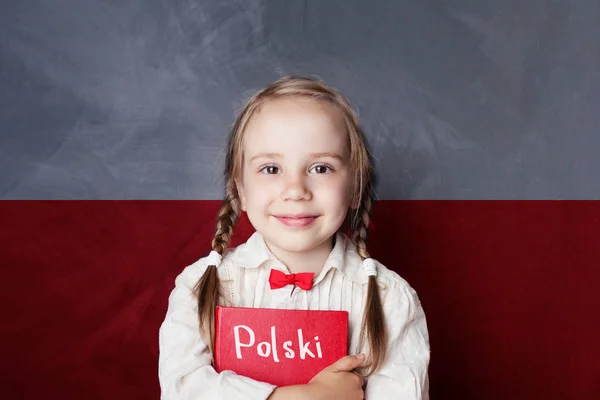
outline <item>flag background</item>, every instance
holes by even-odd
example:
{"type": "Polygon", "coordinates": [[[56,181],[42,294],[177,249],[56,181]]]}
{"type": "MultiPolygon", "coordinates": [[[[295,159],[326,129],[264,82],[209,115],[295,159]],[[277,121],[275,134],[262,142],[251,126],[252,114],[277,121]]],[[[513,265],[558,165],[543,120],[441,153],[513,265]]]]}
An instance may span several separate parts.
{"type": "MultiPolygon", "coordinates": [[[[427,314],[432,344],[431,391],[433,399],[593,399],[598,392],[600,316],[597,286],[600,249],[600,162],[597,155],[600,144],[600,3],[571,0],[518,2],[407,0],[325,2],[311,1],[139,1],[9,0],[0,3],[0,198],[0,263],[2,271],[0,342],[3,391],[16,399],[42,396],[92,399],[157,397],[157,332],[174,279],[183,267],[207,253],[222,191],[223,146],[235,114],[249,94],[285,73],[315,73],[350,97],[358,111],[373,152],[378,173],[377,194],[370,247],[372,254],[407,279],[417,289],[427,314]]],[[[242,242],[252,229],[243,217],[234,242],[242,242]]]]}

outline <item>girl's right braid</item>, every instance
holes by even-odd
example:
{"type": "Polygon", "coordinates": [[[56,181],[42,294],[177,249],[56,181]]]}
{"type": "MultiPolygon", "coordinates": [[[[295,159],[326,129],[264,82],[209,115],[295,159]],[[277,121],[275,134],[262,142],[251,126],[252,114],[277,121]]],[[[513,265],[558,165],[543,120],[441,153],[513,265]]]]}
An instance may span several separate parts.
{"type": "MultiPolygon", "coordinates": [[[[217,265],[208,265],[206,270],[200,279],[196,287],[196,291],[198,298],[198,318],[200,331],[208,347],[212,357],[214,357],[215,319],[215,309],[218,304],[220,296],[220,286],[217,269],[217,265]]],[[[228,246],[232,236],[234,227],[239,217],[241,210],[240,201],[232,179],[230,179],[226,187],[226,194],[218,214],[215,234],[212,241],[212,249],[222,255],[223,255],[228,246]]]]}
{"type": "Polygon", "coordinates": [[[230,179],[226,187],[226,194],[220,210],[218,214],[215,234],[212,241],[212,248],[220,254],[222,255],[230,243],[234,228],[241,212],[241,205],[233,179],[230,179]]]}

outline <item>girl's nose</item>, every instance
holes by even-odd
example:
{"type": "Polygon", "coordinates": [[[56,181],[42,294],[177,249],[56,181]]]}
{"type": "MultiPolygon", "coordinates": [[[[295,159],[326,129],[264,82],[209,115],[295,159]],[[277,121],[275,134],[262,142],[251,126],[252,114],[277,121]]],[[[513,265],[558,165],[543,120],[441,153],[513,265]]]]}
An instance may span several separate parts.
{"type": "Polygon", "coordinates": [[[309,200],[312,198],[312,194],[307,184],[305,177],[297,175],[288,177],[285,181],[285,186],[282,195],[282,200],[292,200],[296,201],[301,200],[309,200]]]}

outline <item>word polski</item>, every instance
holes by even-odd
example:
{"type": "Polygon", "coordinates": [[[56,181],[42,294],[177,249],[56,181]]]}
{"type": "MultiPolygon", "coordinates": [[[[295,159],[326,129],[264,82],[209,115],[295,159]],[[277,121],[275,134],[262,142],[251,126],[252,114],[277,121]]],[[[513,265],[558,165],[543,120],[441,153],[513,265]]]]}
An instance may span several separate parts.
{"type": "MultiPolygon", "coordinates": [[[[237,359],[242,359],[242,348],[249,348],[254,346],[255,342],[255,333],[250,327],[243,325],[234,326],[234,334],[236,353],[237,359]],[[248,343],[242,343],[240,337],[240,330],[243,329],[248,333],[249,338],[248,343]]],[[[261,357],[267,358],[271,355],[275,362],[280,362],[278,355],[278,350],[275,325],[270,327],[271,336],[271,342],[259,342],[256,347],[256,353],[261,357]]],[[[298,341],[298,351],[300,359],[313,358],[322,358],[322,351],[318,336],[314,337],[317,356],[309,349],[311,341],[304,342],[302,329],[297,329],[298,341]]],[[[293,359],[297,356],[292,348],[293,341],[289,340],[284,342],[282,346],[285,351],[285,357],[289,359],[293,359]]]]}

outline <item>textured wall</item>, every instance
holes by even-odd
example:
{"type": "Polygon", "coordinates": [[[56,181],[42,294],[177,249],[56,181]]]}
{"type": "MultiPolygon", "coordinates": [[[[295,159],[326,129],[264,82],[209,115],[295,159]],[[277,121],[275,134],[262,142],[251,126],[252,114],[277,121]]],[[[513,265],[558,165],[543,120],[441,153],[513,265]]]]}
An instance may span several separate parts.
{"type": "Polygon", "coordinates": [[[3,0],[0,4],[0,198],[53,199],[219,199],[222,194],[220,175],[226,134],[240,105],[252,92],[283,74],[301,73],[319,76],[348,95],[358,108],[379,168],[378,196],[383,199],[600,198],[600,134],[600,4],[597,0],[518,1],[475,0],[283,1],[237,0],[224,1],[158,0],[83,1],[79,0],[3,0]]]}

